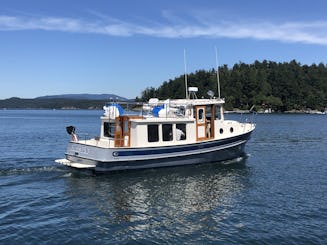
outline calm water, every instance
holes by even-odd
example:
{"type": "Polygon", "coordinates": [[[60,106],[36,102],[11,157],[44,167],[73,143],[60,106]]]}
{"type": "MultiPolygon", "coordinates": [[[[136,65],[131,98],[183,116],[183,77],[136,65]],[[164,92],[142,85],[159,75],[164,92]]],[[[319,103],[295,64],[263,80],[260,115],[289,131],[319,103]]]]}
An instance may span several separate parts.
{"type": "MultiPolygon", "coordinates": [[[[2,110],[0,114],[0,214],[0,244],[42,243],[59,244],[65,243],[94,244],[154,244],[202,244],[206,243],[221,244],[327,244],[327,115],[256,115],[257,128],[246,148],[249,156],[246,160],[228,165],[218,164],[116,173],[103,176],[92,176],[76,172],[56,164],[53,160],[63,157],[68,137],[64,127],[71,124],[77,126],[78,132],[87,132],[92,136],[98,135],[100,111],[38,111],[2,110]]],[[[238,120],[241,115],[227,115],[238,120]]]]}

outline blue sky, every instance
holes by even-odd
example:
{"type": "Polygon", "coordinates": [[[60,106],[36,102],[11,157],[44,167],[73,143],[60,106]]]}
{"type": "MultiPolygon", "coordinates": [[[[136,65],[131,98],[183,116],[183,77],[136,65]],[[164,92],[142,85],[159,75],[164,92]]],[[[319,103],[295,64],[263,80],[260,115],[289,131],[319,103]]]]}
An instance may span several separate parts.
{"type": "Polygon", "coordinates": [[[215,57],[214,46],[218,49],[219,65],[226,64],[230,67],[239,62],[251,63],[257,60],[270,60],[278,62],[288,62],[294,59],[303,64],[327,63],[327,1],[244,0],[181,0],[177,1],[157,0],[55,0],[0,0],[0,99],[12,97],[33,98],[38,96],[71,93],[112,93],[129,98],[140,96],[141,91],[148,87],[157,87],[163,82],[176,77],[184,73],[184,48],[187,56],[187,72],[193,72],[200,69],[212,69],[215,65],[215,57]]]}

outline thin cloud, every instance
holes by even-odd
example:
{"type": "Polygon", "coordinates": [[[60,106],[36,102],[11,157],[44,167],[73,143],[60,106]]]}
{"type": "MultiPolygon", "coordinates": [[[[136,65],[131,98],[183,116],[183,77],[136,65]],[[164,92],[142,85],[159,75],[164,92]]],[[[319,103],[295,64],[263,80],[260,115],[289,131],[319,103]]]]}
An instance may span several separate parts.
{"type": "MultiPolygon", "coordinates": [[[[284,42],[301,43],[327,45],[327,21],[305,22],[289,22],[283,23],[259,22],[241,21],[243,22],[221,21],[208,21],[208,19],[202,21],[198,18],[188,21],[179,18],[180,21],[161,23],[156,22],[149,24],[137,24],[112,18],[98,18],[92,21],[71,18],[49,17],[43,17],[39,18],[26,16],[12,16],[0,15],[0,31],[13,31],[32,30],[55,31],[78,33],[90,33],[125,37],[139,35],[163,38],[197,38],[201,37],[210,38],[254,39],[259,40],[272,40],[284,42]]],[[[163,16],[167,18],[167,13],[163,16]]]]}

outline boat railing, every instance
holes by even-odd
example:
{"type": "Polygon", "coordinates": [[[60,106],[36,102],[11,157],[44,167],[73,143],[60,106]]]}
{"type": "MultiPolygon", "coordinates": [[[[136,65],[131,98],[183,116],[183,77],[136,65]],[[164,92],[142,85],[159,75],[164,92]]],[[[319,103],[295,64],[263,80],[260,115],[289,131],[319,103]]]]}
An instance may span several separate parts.
{"type": "Polygon", "coordinates": [[[144,103],[142,107],[142,111],[144,115],[148,116],[166,118],[184,118],[188,117],[186,111],[190,110],[191,106],[188,101],[182,100],[178,102],[167,99],[168,100],[162,101],[156,101],[156,103],[144,103]]]}
{"type": "Polygon", "coordinates": [[[250,125],[250,130],[254,129],[255,125],[255,120],[257,113],[258,112],[252,111],[250,113],[251,117],[250,118],[246,117],[245,122],[246,123],[250,125]]]}
{"type": "Polygon", "coordinates": [[[235,120],[241,123],[242,123],[242,127],[243,133],[248,132],[246,131],[252,130],[254,129],[256,124],[255,120],[256,118],[257,112],[253,111],[248,111],[244,112],[240,112],[228,113],[225,116],[225,121],[227,117],[227,120],[235,120]]]}
{"type": "Polygon", "coordinates": [[[90,139],[90,135],[87,133],[79,133],[77,134],[76,135],[78,140],[76,141],[85,141],[85,142],[90,139]]]}
{"type": "Polygon", "coordinates": [[[185,118],[191,115],[190,111],[194,105],[202,105],[200,106],[209,105],[220,105],[224,103],[224,100],[220,99],[203,99],[191,100],[187,99],[169,100],[171,99],[164,100],[160,100],[156,98],[152,98],[148,102],[120,101],[107,103],[104,109],[107,110],[107,116],[112,114],[112,118],[114,118],[118,115],[128,115],[132,114],[136,115],[138,114],[144,117],[151,117],[174,118],[185,118]],[[111,109],[113,110],[108,109],[111,107],[116,107],[111,109]]]}
{"type": "Polygon", "coordinates": [[[110,147],[114,145],[116,139],[113,137],[105,137],[101,138],[100,136],[91,136],[90,134],[86,133],[79,133],[74,135],[77,137],[72,137],[72,141],[75,142],[77,142],[83,144],[93,145],[106,147],[110,147]]]}

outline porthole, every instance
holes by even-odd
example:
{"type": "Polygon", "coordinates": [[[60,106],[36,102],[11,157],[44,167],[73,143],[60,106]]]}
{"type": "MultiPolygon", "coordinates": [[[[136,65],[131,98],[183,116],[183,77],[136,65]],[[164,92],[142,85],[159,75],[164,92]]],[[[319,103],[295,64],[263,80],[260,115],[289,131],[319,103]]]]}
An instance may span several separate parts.
{"type": "Polygon", "coordinates": [[[219,132],[221,133],[219,134],[223,134],[223,129],[221,127],[219,132]]]}
{"type": "Polygon", "coordinates": [[[230,127],[230,131],[232,134],[234,130],[233,127],[230,127]]]}

